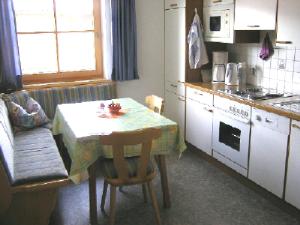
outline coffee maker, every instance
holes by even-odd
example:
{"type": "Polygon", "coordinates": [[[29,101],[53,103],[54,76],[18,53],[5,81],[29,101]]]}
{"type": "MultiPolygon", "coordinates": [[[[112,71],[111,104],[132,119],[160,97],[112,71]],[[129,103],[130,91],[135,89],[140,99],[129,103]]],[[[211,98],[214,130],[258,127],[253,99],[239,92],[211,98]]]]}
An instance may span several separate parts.
{"type": "Polygon", "coordinates": [[[219,52],[214,52],[212,53],[213,57],[212,75],[212,81],[215,82],[224,82],[225,80],[226,64],[227,66],[228,60],[228,52],[222,51],[217,51],[219,52]]]}

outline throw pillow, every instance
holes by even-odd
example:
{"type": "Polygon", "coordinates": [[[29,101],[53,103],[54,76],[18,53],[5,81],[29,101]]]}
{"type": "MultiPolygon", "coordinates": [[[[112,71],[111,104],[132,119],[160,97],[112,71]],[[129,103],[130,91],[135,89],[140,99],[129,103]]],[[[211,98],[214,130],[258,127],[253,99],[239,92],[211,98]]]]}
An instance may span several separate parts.
{"type": "Polygon", "coordinates": [[[13,125],[19,128],[20,129],[31,129],[35,127],[41,126],[49,122],[49,120],[43,110],[37,102],[31,98],[28,98],[28,99],[26,103],[26,110],[21,106],[13,102],[7,102],[8,109],[13,125]]]}

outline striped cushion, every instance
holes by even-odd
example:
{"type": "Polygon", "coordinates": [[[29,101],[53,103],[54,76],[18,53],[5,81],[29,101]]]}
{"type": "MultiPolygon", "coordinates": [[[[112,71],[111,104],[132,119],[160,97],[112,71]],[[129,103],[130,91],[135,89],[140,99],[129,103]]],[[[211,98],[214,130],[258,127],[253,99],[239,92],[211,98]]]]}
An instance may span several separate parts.
{"type": "MultiPolygon", "coordinates": [[[[113,159],[103,159],[105,160],[101,161],[102,170],[106,178],[118,178],[118,175],[113,163],[113,159]]],[[[138,161],[139,157],[128,157],[130,158],[126,158],[126,160],[128,164],[129,178],[137,176],[138,161]]],[[[147,174],[154,172],[154,164],[151,159],[149,161],[147,169],[147,174]]]]}
{"type": "Polygon", "coordinates": [[[109,83],[104,83],[102,84],[87,86],[65,87],[63,88],[53,88],[38,90],[29,91],[29,95],[33,98],[38,101],[48,117],[48,118],[53,119],[55,114],[57,104],[73,103],[77,103],[86,101],[107,100],[114,98],[116,98],[116,89],[115,84],[109,83]]]}

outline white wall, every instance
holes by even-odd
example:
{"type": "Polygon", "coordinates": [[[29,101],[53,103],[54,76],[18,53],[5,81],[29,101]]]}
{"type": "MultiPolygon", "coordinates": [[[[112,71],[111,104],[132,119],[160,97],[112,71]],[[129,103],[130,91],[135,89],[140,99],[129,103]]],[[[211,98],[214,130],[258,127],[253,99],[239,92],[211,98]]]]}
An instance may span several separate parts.
{"type": "Polygon", "coordinates": [[[162,97],[164,96],[164,0],[136,0],[137,33],[137,45],[138,67],[138,71],[140,78],[139,80],[127,81],[117,83],[117,89],[118,97],[130,97],[142,103],[144,103],[145,96],[151,94],[155,94],[162,97]]]}

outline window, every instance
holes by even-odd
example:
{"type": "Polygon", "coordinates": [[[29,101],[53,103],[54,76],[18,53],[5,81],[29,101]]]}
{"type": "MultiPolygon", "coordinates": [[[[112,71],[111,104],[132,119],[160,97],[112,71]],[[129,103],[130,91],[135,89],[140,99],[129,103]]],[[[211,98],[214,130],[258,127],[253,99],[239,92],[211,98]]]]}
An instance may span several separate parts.
{"type": "Polygon", "coordinates": [[[20,57],[24,83],[49,82],[75,80],[82,79],[103,78],[102,65],[100,32],[100,0],[14,0],[20,57]]]}

